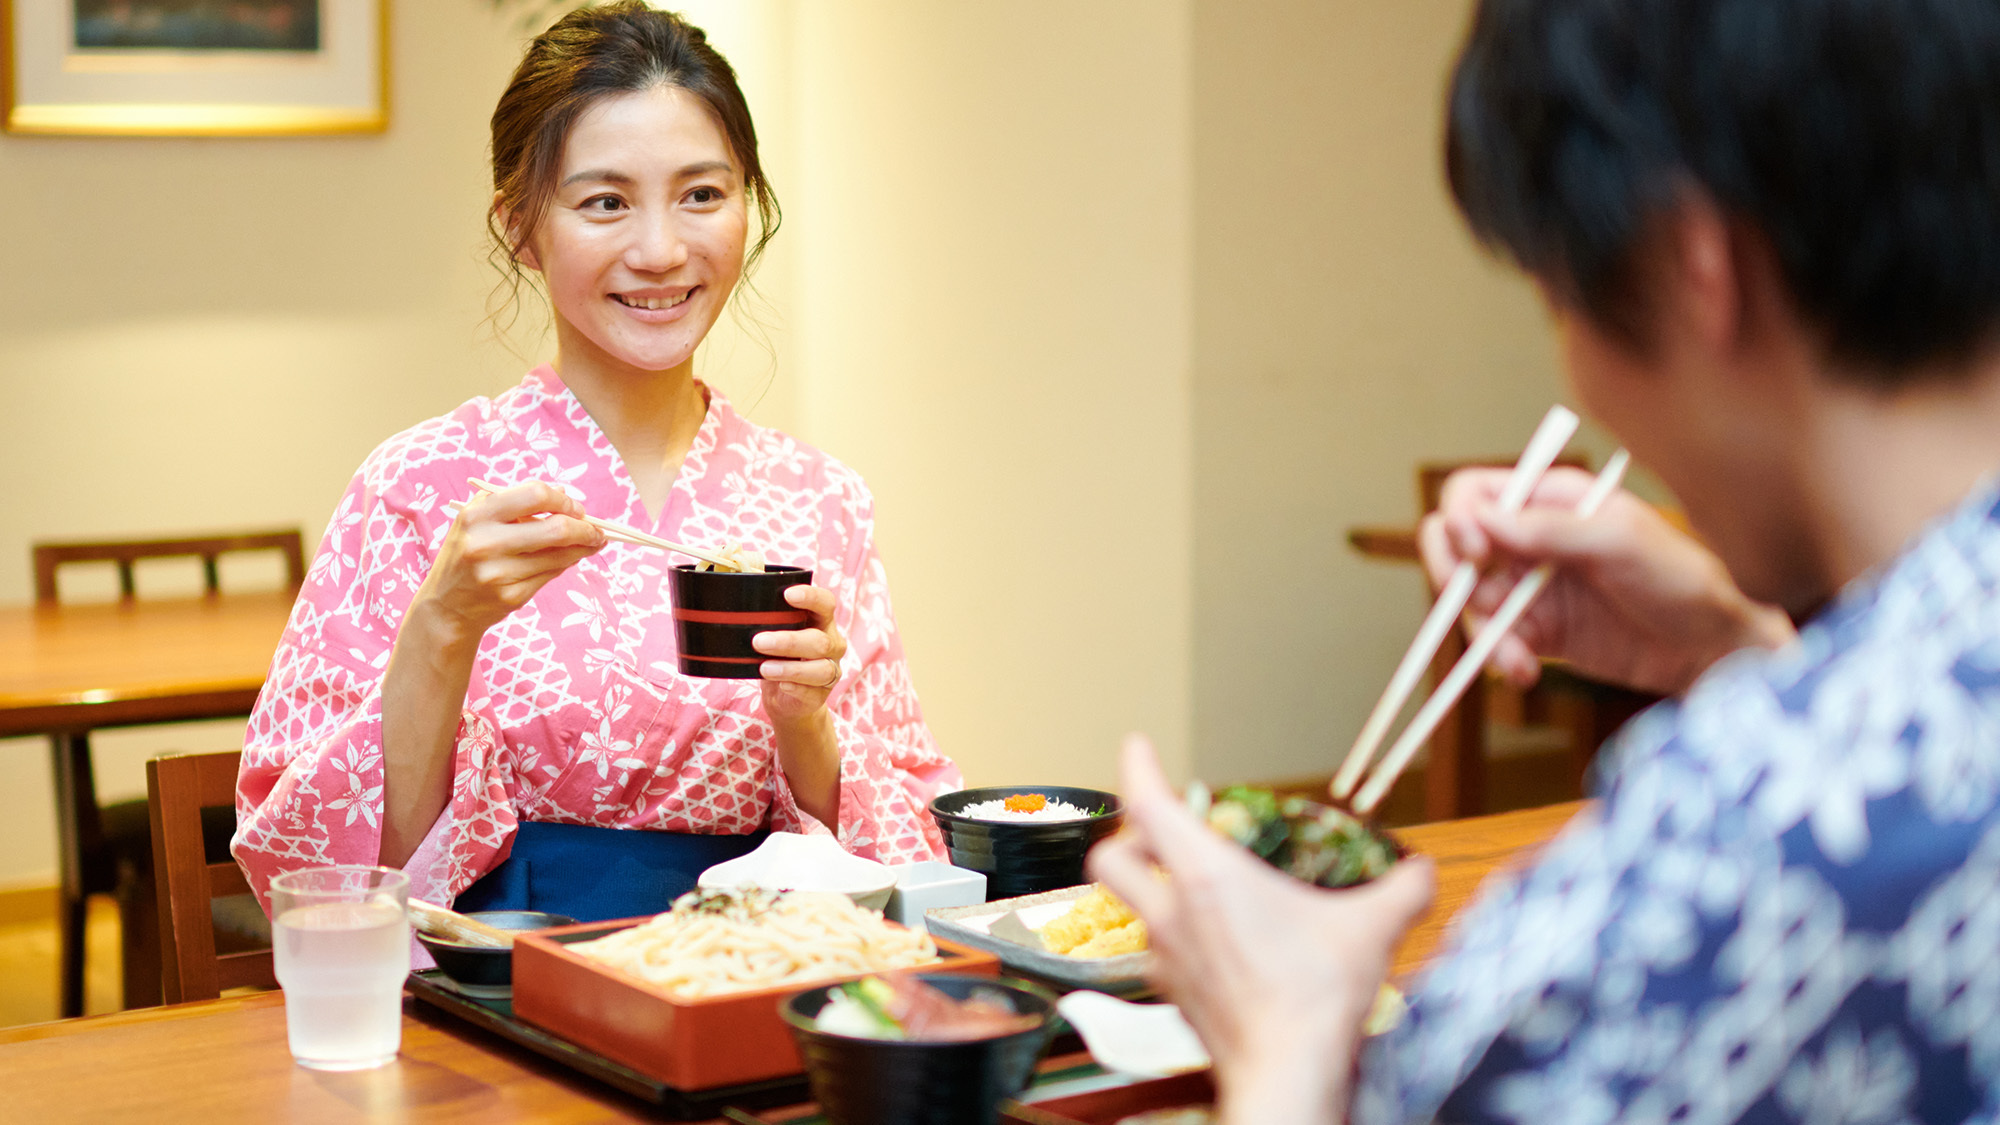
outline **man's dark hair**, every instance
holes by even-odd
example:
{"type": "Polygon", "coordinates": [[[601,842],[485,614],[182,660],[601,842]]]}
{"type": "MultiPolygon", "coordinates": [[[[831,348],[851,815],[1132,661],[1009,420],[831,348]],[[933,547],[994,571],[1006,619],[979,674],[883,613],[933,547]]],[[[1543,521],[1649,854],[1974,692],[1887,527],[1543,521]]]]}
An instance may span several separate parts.
{"type": "Polygon", "coordinates": [[[1460,208],[1479,237],[1552,286],[1560,298],[1641,347],[1647,339],[1645,297],[1633,258],[1650,225],[1690,189],[1705,193],[1728,215],[1768,238],[1795,303],[1821,333],[1832,358],[1885,386],[1900,385],[1916,367],[1965,361],[1992,342],[2000,322],[2000,0],[1482,0],[1453,81],[1447,123],[1447,175],[1460,208]]]}

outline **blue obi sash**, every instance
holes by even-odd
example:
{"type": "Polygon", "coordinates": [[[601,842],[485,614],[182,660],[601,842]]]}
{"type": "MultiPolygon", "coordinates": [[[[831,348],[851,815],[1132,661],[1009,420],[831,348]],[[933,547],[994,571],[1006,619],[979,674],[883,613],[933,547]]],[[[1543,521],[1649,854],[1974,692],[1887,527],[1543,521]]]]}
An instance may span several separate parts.
{"type": "Polygon", "coordinates": [[[509,857],[457,896],[453,909],[463,913],[486,910],[533,910],[568,915],[584,922],[652,914],[666,910],[675,898],[693,889],[702,870],[753,851],[769,835],[766,829],[746,835],[702,835],[523,821],[517,827],[509,857]]]}

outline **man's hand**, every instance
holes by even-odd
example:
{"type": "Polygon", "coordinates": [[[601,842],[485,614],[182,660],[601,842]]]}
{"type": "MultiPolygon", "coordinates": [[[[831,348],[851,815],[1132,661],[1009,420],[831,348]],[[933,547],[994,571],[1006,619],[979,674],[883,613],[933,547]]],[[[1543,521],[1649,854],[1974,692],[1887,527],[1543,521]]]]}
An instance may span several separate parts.
{"type": "Polygon", "coordinates": [[[1465,613],[1467,632],[1474,636],[1521,577],[1541,562],[1553,563],[1556,571],[1547,588],[1495,650],[1489,663],[1520,689],[1533,686],[1544,658],[1566,659],[1585,677],[1663,695],[1678,695],[1720,657],[1746,646],[1781,647],[1796,636],[1787,617],[1778,609],[1753,602],[1735,585],[1721,561],[1700,543],[1671,525],[1652,507],[1621,489],[1591,519],[1577,519],[1573,510],[1593,481],[1589,474],[1559,466],[1542,478],[1524,511],[1510,517],[1496,506],[1509,472],[1501,469],[1465,469],[1448,478],[1438,510],[1424,520],[1418,537],[1423,560],[1434,586],[1441,586],[1459,562],[1471,562],[1484,572],[1465,613]]]}
{"type": "Polygon", "coordinates": [[[1185,808],[1163,778],[1149,742],[1133,735],[1124,751],[1125,832],[1092,850],[1091,873],[1127,901],[1148,924],[1158,985],[1178,1004],[1213,1056],[1226,1122],[1333,1122],[1345,1119],[1362,1025],[1388,972],[1392,948],[1431,901],[1435,875],[1427,859],[1406,860],[1366,886],[1330,892],[1299,882],[1211,831],[1185,808]]]}

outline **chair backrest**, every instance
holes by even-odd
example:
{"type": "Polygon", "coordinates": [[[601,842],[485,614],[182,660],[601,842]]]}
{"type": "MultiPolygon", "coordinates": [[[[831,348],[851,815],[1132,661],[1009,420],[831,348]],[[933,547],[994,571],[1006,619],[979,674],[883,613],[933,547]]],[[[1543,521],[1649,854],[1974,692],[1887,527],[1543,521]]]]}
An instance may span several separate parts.
{"type": "Polygon", "coordinates": [[[240,751],[199,754],[169,754],[147,762],[155,877],[158,889],[163,1000],[168,1003],[215,998],[225,989],[246,986],[276,987],[272,955],[269,949],[218,955],[211,911],[212,899],[249,893],[251,887],[234,861],[210,863],[204,848],[201,809],[234,805],[240,751]]]}
{"type": "Polygon", "coordinates": [[[53,604],[58,601],[56,570],[61,564],[110,561],[117,564],[122,598],[131,599],[136,594],[132,565],[141,558],[200,556],[203,562],[206,592],[219,592],[218,556],[232,551],[279,550],[285,558],[288,584],[296,589],[305,578],[305,564],[301,529],[295,528],[171,539],[84,542],[36,543],[32,548],[37,603],[53,604]]]}

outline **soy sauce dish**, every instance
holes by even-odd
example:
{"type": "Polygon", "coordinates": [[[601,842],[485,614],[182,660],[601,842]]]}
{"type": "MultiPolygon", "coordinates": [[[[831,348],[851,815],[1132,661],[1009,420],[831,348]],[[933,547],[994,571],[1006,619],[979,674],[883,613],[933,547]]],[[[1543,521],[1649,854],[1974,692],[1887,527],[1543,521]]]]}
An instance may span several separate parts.
{"type": "Polygon", "coordinates": [[[1067,786],[1005,786],[964,790],[934,798],[929,808],[946,842],[951,864],[986,875],[988,901],[1072,887],[1088,882],[1083,865],[1090,846],[1119,830],[1125,813],[1121,798],[1111,792],[1067,786]]]}
{"type": "MultiPolygon", "coordinates": [[[[512,949],[470,945],[438,938],[419,932],[415,936],[431,954],[440,969],[468,994],[499,996],[511,993],[512,949]]],[[[535,911],[484,911],[465,915],[501,930],[527,932],[574,924],[576,920],[568,916],[535,911]]]]}

